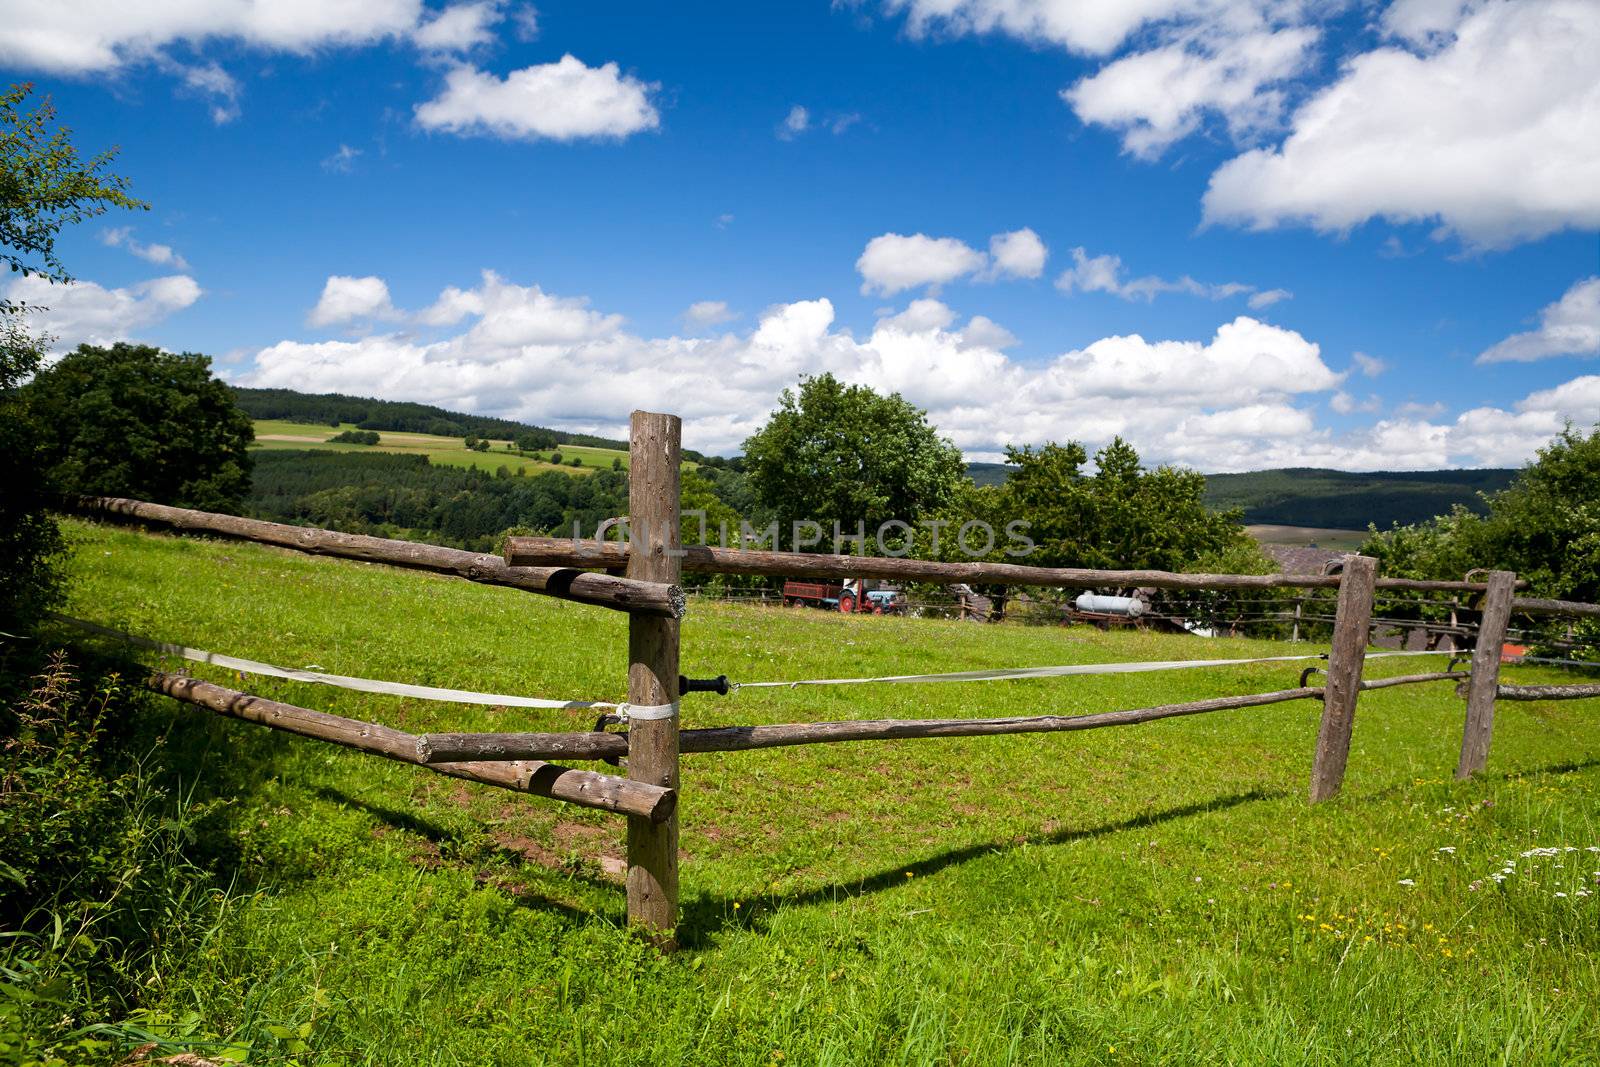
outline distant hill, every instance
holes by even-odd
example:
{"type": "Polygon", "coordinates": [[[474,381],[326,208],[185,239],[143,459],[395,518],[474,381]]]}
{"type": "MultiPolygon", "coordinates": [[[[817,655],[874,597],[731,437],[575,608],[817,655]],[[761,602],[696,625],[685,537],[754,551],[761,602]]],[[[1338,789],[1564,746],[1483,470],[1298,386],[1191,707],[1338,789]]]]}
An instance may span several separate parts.
{"type": "Polygon", "coordinates": [[[1519,472],[1511,469],[1351,472],[1311,468],[1288,468],[1245,473],[1207,475],[1206,503],[1214,509],[1241,508],[1246,523],[1364,530],[1369,523],[1386,530],[1393,524],[1414,524],[1450,511],[1456,503],[1482,513],[1484,506],[1479,494],[1504,490],[1519,472]]]}
{"type": "Polygon", "coordinates": [[[969,462],[966,467],[967,474],[977,486],[987,486],[1003,484],[1011,472],[1015,470],[1014,466],[1002,463],[982,462],[969,462]]]}
{"type": "MultiPolygon", "coordinates": [[[[1384,530],[1396,523],[1413,524],[1448,512],[1458,503],[1481,513],[1484,509],[1480,494],[1506,489],[1518,472],[1511,469],[1351,472],[1312,468],[1285,468],[1246,473],[1207,475],[1206,504],[1215,510],[1242,508],[1246,524],[1364,530],[1371,523],[1384,530]]],[[[976,462],[967,464],[968,475],[979,485],[1000,485],[1014,468],[1003,463],[976,462]]]]}
{"type": "MultiPolygon", "coordinates": [[[[233,387],[238,404],[251,418],[336,425],[346,423],[369,430],[433,434],[450,437],[474,436],[507,440],[527,431],[542,430],[551,434],[557,443],[628,451],[628,442],[585,434],[549,429],[515,421],[455,412],[429,405],[336,394],[307,394],[293,390],[233,387]]],[[[684,457],[698,463],[706,458],[696,452],[685,450],[684,457]]]]}

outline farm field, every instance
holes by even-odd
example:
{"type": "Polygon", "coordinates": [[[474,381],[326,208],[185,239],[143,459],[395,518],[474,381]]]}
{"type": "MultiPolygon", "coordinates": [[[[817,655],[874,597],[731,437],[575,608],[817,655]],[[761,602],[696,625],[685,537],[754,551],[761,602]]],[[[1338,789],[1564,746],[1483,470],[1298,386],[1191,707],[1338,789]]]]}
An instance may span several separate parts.
{"type": "Polygon", "coordinates": [[[1367,531],[1278,525],[1251,525],[1245,527],[1246,532],[1260,544],[1283,545],[1306,547],[1314,544],[1322,549],[1355,551],[1368,536],[1367,531]]]}
{"type": "Polygon", "coordinates": [[[612,469],[613,461],[619,459],[625,469],[628,464],[627,452],[580,446],[562,446],[557,450],[564,461],[559,465],[548,462],[553,452],[540,453],[542,460],[510,453],[506,440],[492,440],[490,450],[482,452],[467,449],[462,438],[417,433],[381,431],[379,444],[373,446],[333,442],[329,439],[345,430],[355,429],[354,424],[343,424],[339,427],[279,420],[255,420],[255,447],[265,449],[303,449],[361,452],[383,451],[427,455],[432,463],[494,471],[504,465],[514,474],[520,469],[533,473],[556,470],[571,474],[591,473],[597,469],[612,469]],[[571,466],[572,458],[581,460],[582,467],[571,466]]]}
{"type": "MultiPolygon", "coordinates": [[[[1600,718],[1591,702],[1501,704],[1488,776],[1453,782],[1463,706],[1448,685],[1387,689],[1362,696],[1344,795],[1313,810],[1303,801],[1320,707],[1308,701],[1084,733],[851,744],[684,757],[682,953],[659,958],[622,929],[620,818],[463,783],[153,698],[142,726],[197,801],[221,799],[204,842],[226,890],[213,934],[149,977],[146,1028],[231,1044],[252,1062],[283,1062],[295,1040],[294,1062],[523,1064],[1600,1063],[1600,718]]],[[[508,590],[241,544],[165,537],[71,521],[71,613],[150,637],[295,667],[452,687],[577,699],[619,700],[627,664],[624,616],[508,590]]],[[[1242,657],[1318,651],[1315,645],[786,611],[695,600],[683,625],[684,673],[754,681],[1120,660],[1242,657]]],[[[1175,672],[987,683],[758,690],[685,699],[685,726],[854,718],[1089,712],[1292,686],[1297,663],[1175,672]]],[[[502,711],[374,696],[195,667],[196,674],[278,699],[413,730],[585,728],[583,712],[502,711]]],[[[1372,662],[1369,677],[1438,668],[1409,659],[1372,662]]],[[[1554,669],[1516,667],[1510,680],[1561,679],[1554,669]]]]}

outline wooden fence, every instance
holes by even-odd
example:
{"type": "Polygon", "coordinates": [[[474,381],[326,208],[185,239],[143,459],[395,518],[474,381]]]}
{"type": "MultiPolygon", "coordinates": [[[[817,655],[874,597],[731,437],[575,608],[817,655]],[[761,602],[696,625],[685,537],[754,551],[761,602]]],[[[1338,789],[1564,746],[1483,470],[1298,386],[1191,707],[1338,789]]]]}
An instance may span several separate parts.
{"type": "Polygon", "coordinates": [[[1243,575],[1037,567],[991,562],[950,563],[894,558],[804,554],[679,545],[680,419],[666,414],[634,412],[630,424],[630,530],[627,544],[544,538],[510,538],[505,558],[107,498],[85,500],[82,509],[93,515],[256,541],[318,554],[418,568],[625,612],[629,615],[628,728],[623,732],[411,734],[256,697],[190,678],[157,672],[147,684],[167,695],[223,714],[354,748],[449,775],[627,815],[627,907],[630,920],[665,948],[674,945],[678,898],[677,802],[680,754],[825,743],[1086,730],[1305,699],[1323,702],[1308,792],[1313,804],[1336,796],[1342,785],[1361,691],[1450,679],[1467,698],[1457,778],[1483,771],[1491,744],[1495,701],[1600,697],[1600,686],[1500,686],[1501,647],[1512,613],[1600,617],[1598,605],[1518,597],[1513,573],[1495,570],[1482,581],[1425,581],[1378,576],[1374,559],[1349,555],[1339,575],[1243,575]],[[998,583],[1046,587],[1208,589],[1337,588],[1337,608],[1323,684],[1182,703],[1081,715],[958,719],[838,721],[680,730],[678,717],[680,624],[686,604],[678,584],[684,572],[828,578],[879,578],[941,583],[998,583]],[[1478,598],[1481,616],[1470,672],[1449,671],[1362,680],[1376,590],[1443,592],[1478,598]],[[549,759],[626,761],[626,776],[566,768],[549,759]]]}

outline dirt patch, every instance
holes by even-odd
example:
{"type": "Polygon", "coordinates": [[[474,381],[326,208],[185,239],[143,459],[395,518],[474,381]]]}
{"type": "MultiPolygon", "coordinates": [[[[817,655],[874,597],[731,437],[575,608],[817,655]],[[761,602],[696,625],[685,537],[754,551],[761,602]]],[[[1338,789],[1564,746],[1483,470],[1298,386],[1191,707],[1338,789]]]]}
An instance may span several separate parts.
{"type": "Polygon", "coordinates": [[[562,848],[586,851],[585,846],[591,846],[612,836],[604,827],[586,823],[569,821],[559,821],[554,826],[552,832],[556,842],[562,848]]]}

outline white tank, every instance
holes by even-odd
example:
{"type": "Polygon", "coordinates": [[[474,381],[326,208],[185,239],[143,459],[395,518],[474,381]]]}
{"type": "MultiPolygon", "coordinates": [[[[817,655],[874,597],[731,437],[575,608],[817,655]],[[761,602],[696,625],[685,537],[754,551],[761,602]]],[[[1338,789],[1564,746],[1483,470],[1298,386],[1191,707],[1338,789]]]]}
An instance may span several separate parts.
{"type": "Polygon", "coordinates": [[[1133,597],[1106,596],[1085,592],[1076,599],[1075,606],[1079,612],[1100,614],[1123,615],[1130,617],[1138,617],[1143,614],[1146,606],[1143,601],[1133,597]]]}

